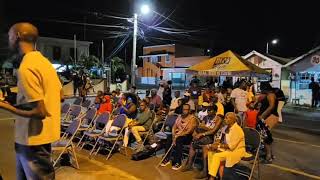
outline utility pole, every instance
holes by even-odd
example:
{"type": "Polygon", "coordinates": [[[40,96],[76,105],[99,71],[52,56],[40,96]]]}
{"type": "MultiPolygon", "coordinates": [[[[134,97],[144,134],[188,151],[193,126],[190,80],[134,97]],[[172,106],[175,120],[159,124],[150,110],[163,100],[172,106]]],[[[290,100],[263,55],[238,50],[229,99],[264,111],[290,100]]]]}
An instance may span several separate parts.
{"type": "Polygon", "coordinates": [[[133,48],[131,69],[131,86],[135,86],[135,82],[136,78],[135,76],[136,72],[135,74],[136,68],[136,52],[137,36],[138,21],[137,18],[138,20],[138,15],[135,13],[133,18],[134,22],[133,40],[133,48]]]}

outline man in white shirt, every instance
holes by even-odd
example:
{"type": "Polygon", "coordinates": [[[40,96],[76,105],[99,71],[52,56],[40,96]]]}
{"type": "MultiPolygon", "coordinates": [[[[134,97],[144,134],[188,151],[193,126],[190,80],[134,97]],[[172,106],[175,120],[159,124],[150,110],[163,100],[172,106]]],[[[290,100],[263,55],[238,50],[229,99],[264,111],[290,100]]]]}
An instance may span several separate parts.
{"type": "Polygon", "coordinates": [[[240,125],[243,126],[243,122],[245,113],[247,110],[248,92],[246,91],[247,87],[247,84],[245,80],[242,80],[238,83],[240,83],[239,88],[234,89],[231,93],[231,101],[234,107],[235,111],[235,113],[239,116],[240,120],[240,125]]]}

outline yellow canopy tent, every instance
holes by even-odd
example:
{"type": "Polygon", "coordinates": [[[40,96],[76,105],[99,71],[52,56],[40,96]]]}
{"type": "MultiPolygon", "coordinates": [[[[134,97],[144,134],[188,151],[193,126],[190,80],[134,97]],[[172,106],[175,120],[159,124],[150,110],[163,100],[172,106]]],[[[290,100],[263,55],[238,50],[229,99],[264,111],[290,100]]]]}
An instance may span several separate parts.
{"type": "Polygon", "coordinates": [[[266,76],[270,74],[266,71],[248,61],[244,59],[240,56],[230,50],[228,50],[228,51],[195,65],[188,68],[188,70],[198,72],[199,75],[224,76],[251,76],[249,77],[258,76],[266,76]]]}

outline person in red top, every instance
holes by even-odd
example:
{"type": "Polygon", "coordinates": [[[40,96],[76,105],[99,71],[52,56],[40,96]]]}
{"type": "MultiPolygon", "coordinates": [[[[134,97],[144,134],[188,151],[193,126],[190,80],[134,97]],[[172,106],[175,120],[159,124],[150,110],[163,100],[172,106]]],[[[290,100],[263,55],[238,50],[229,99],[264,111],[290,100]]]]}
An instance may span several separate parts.
{"type": "Polygon", "coordinates": [[[103,114],[101,113],[107,112],[112,113],[112,106],[111,99],[109,95],[105,95],[102,99],[102,102],[101,102],[98,110],[98,114],[103,114]]]}
{"type": "Polygon", "coordinates": [[[250,102],[248,106],[248,109],[245,114],[245,123],[247,127],[254,128],[254,129],[256,128],[258,113],[260,112],[256,109],[255,105],[256,106],[254,102],[250,102]]]}

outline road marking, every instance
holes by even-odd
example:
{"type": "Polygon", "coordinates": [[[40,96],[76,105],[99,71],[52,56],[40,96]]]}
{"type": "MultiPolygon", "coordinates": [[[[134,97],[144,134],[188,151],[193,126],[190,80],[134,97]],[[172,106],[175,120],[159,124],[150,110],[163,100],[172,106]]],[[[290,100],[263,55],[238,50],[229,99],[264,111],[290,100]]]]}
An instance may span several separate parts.
{"type": "Polygon", "coordinates": [[[297,170],[289,168],[288,168],[274,164],[265,164],[268,166],[280,169],[280,170],[287,171],[292,173],[301,175],[311,178],[315,179],[319,179],[320,180],[320,176],[318,176],[310,174],[297,170]]]}
{"type": "Polygon", "coordinates": [[[316,145],[303,142],[297,141],[289,140],[278,138],[273,138],[277,140],[293,143],[298,144],[300,144],[307,145],[315,147],[320,148],[320,145],[316,145]]]}

